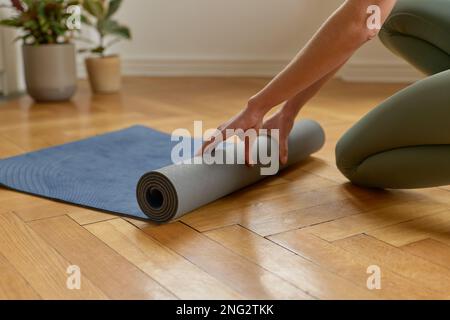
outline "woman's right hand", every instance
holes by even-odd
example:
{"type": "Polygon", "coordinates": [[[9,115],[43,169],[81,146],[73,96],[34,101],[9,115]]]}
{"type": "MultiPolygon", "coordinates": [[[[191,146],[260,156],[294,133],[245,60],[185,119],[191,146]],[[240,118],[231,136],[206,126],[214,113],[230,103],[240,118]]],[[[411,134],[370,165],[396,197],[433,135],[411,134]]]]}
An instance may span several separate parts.
{"type": "MultiPolygon", "coordinates": [[[[265,113],[262,109],[255,106],[253,106],[249,103],[247,107],[237,115],[218,127],[217,133],[208,141],[203,144],[202,148],[199,152],[200,155],[202,155],[207,151],[209,152],[213,150],[223,141],[231,137],[227,135],[227,130],[232,130],[236,131],[241,130],[241,132],[245,133],[249,130],[253,129],[258,134],[263,124],[265,113]]],[[[253,143],[253,141],[245,141],[246,146],[245,159],[247,165],[251,165],[250,153],[248,149],[253,143]]],[[[239,138],[243,139],[243,137],[239,135],[239,138]]],[[[254,135],[249,135],[246,137],[250,137],[254,135]]]]}

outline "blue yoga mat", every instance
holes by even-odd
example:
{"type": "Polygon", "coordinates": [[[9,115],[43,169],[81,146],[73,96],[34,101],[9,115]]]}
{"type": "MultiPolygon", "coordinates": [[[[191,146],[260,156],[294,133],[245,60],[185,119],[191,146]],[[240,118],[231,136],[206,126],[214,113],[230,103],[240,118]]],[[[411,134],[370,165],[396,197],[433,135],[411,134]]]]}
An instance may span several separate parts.
{"type": "Polygon", "coordinates": [[[0,161],[0,183],[12,189],[40,196],[120,214],[148,219],[139,207],[136,197],[136,185],[140,178],[147,172],[171,165],[171,150],[176,142],[171,142],[171,136],[142,126],[135,126],[127,129],[47,149],[0,161]]]}
{"type": "MultiPolygon", "coordinates": [[[[0,185],[19,191],[34,195],[122,215],[159,222],[165,222],[176,219],[193,210],[265,178],[257,167],[250,169],[243,165],[213,165],[173,164],[171,158],[172,149],[180,141],[172,141],[170,135],[142,126],[135,126],[127,129],[7,159],[0,160],[0,185]]],[[[324,142],[324,133],[319,124],[310,120],[303,120],[296,124],[289,138],[289,165],[297,163],[320,149],[324,142]]],[[[229,145],[225,144],[222,149],[215,151],[226,153],[229,145]]],[[[192,153],[196,146],[190,138],[192,153]]],[[[191,155],[185,154],[186,159],[191,155]]]]}

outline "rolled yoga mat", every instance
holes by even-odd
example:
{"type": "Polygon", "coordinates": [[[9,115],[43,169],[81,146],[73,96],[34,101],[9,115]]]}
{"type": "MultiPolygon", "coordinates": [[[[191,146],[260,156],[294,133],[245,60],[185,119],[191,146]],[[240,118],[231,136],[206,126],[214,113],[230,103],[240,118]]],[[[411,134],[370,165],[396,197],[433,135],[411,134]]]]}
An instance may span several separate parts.
{"type": "MultiPolygon", "coordinates": [[[[173,164],[171,158],[172,149],[180,141],[172,141],[171,136],[142,126],[136,126],[127,129],[3,160],[0,160],[0,184],[15,190],[52,199],[121,215],[160,222],[167,222],[240,189],[268,177],[261,174],[261,167],[248,168],[244,165],[173,164]]],[[[317,122],[310,120],[304,120],[295,124],[289,139],[289,163],[283,168],[299,162],[321,149],[325,138],[323,130],[317,122]]],[[[216,150],[216,157],[236,149],[236,144],[228,144],[216,150]]],[[[257,144],[261,146],[269,142],[267,137],[260,137],[257,144]]],[[[238,152],[236,157],[243,157],[238,152]]]]}
{"type": "MultiPolygon", "coordinates": [[[[142,211],[153,220],[162,222],[176,219],[193,210],[261,180],[267,176],[261,175],[261,165],[250,168],[243,165],[200,164],[196,165],[188,164],[179,164],[162,168],[146,174],[140,179],[137,189],[137,198],[142,211]]],[[[294,127],[289,138],[289,164],[279,169],[283,169],[292,164],[298,163],[317,151],[323,146],[325,139],[324,133],[320,125],[312,121],[300,121],[294,127]]],[[[215,158],[225,159],[230,151],[235,157],[236,163],[244,163],[244,157],[243,148],[235,144],[228,144],[226,147],[216,150],[215,158]]],[[[270,146],[267,136],[258,138],[254,146],[259,146],[265,149],[270,146]]]]}

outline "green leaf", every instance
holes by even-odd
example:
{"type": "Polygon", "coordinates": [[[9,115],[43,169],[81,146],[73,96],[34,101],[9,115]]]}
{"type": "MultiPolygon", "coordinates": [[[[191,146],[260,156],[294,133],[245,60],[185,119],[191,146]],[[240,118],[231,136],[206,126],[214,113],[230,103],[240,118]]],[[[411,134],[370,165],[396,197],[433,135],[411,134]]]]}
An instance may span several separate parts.
{"type": "Polygon", "coordinates": [[[90,14],[98,19],[102,19],[104,16],[104,8],[102,2],[101,2],[98,0],[84,0],[83,4],[83,8],[90,14]]]}
{"type": "Polygon", "coordinates": [[[23,23],[18,19],[16,18],[12,18],[10,19],[6,19],[0,20],[0,25],[1,25],[9,27],[22,27],[23,23]]]}
{"type": "Polygon", "coordinates": [[[23,27],[30,30],[35,30],[39,29],[39,25],[37,21],[33,20],[28,20],[30,21],[26,21],[23,23],[23,27]]]}
{"type": "Polygon", "coordinates": [[[113,35],[118,36],[125,39],[130,39],[131,37],[131,33],[128,27],[120,25],[119,23],[113,20],[104,20],[102,24],[102,33],[105,35],[113,35]]]}
{"type": "Polygon", "coordinates": [[[81,15],[81,22],[86,25],[90,26],[94,26],[94,23],[85,15],[81,15]]]}
{"type": "Polygon", "coordinates": [[[103,54],[105,50],[106,49],[102,46],[99,46],[99,47],[92,49],[91,52],[94,53],[103,55],[103,54]]]}
{"type": "Polygon", "coordinates": [[[82,1],[78,0],[71,0],[67,2],[67,7],[69,7],[75,5],[80,5],[82,1]]]}
{"type": "Polygon", "coordinates": [[[106,18],[110,18],[117,12],[120,7],[122,3],[122,0],[111,0],[109,4],[108,11],[106,15],[106,18]]]}
{"type": "Polygon", "coordinates": [[[25,35],[18,36],[13,39],[13,42],[16,42],[20,40],[24,41],[25,44],[25,41],[29,38],[33,36],[29,34],[27,34],[25,35]]]}

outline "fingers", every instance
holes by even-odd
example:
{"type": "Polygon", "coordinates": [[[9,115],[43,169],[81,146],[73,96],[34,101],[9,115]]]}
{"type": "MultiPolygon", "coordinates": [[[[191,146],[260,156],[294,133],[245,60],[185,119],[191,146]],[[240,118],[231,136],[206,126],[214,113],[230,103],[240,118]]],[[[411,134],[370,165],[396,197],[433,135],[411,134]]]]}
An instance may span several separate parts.
{"type": "Polygon", "coordinates": [[[235,125],[234,120],[230,122],[226,123],[219,126],[216,130],[216,131],[211,138],[207,141],[205,141],[201,149],[198,151],[197,156],[201,156],[208,152],[210,152],[214,151],[219,144],[225,141],[230,138],[235,134],[228,135],[228,131],[230,130],[234,130],[235,125]]]}
{"type": "Polygon", "coordinates": [[[252,148],[254,144],[258,137],[258,135],[250,134],[251,135],[247,135],[244,137],[245,153],[245,164],[249,167],[253,167],[255,163],[254,164],[254,160],[252,156],[252,148]]]}
{"type": "Polygon", "coordinates": [[[216,148],[219,144],[227,139],[226,134],[226,132],[227,128],[225,127],[222,129],[219,127],[216,132],[210,139],[209,141],[204,142],[204,143],[201,149],[198,153],[198,156],[201,156],[208,152],[211,152],[216,149],[216,148]]]}
{"type": "Polygon", "coordinates": [[[280,141],[279,145],[280,149],[280,161],[282,165],[286,165],[288,161],[288,139],[289,138],[285,137],[280,141]]]}
{"type": "Polygon", "coordinates": [[[201,147],[197,152],[195,156],[198,157],[203,156],[203,153],[204,155],[206,149],[213,143],[213,137],[211,137],[210,140],[206,141],[204,141],[202,146],[201,147]]]}
{"type": "Polygon", "coordinates": [[[254,163],[252,157],[252,148],[258,136],[258,131],[256,131],[256,134],[245,134],[249,129],[243,134],[237,131],[234,132],[234,134],[228,136],[227,133],[228,127],[220,127],[222,128],[215,133],[208,141],[205,141],[201,148],[197,153],[196,156],[200,157],[208,153],[213,152],[216,148],[221,142],[225,141],[235,135],[237,135],[240,140],[244,142],[245,150],[245,164],[250,167],[254,167],[254,163]]]}
{"type": "Polygon", "coordinates": [[[233,136],[238,136],[241,140],[245,142],[245,161],[247,165],[251,166],[252,162],[251,155],[251,148],[256,138],[263,123],[263,119],[256,119],[255,116],[244,112],[241,113],[229,121],[218,127],[217,131],[209,140],[204,142],[201,149],[197,152],[196,156],[201,156],[208,152],[212,152],[221,142],[225,141],[233,136]],[[249,130],[254,130],[257,132],[249,132],[249,130]]]}
{"type": "Polygon", "coordinates": [[[197,152],[195,155],[197,157],[203,156],[205,152],[205,151],[208,147],[209,146],[213,143],[212,138],[211,140],[204,142],[202,146],[197,152]]]}

